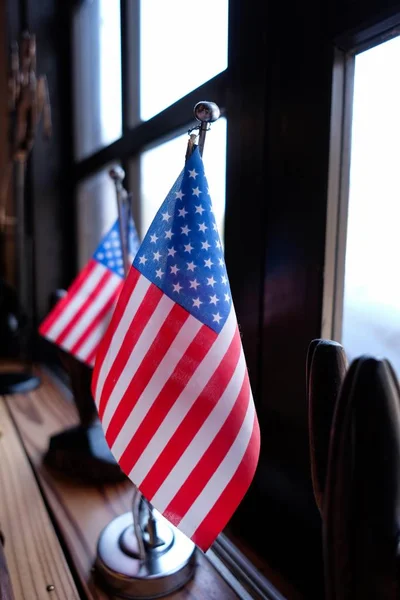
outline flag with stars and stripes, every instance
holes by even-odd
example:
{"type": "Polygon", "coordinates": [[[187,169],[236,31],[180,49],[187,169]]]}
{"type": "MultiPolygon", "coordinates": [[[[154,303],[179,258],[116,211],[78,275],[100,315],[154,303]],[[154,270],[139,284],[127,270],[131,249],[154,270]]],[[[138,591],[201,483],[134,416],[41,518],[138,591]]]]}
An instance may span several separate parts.
{"type": "Polygon", "coordinates": [[[213,213],[201,156],[196,148],[157,214],[136,256],[120,296],[109,327],[99,347],[92,382],[92,390],[108,444],[119,465],[154,507],[205,551],[224,527],[236,509],[253,478],[259,454],[259,430],[240,336],[231,296],[221,243],[213,213]]]}
{"type": "MultiPolygon", "coordinates": [[[[90,366],[94,365],[98,345],[108,326],[118,297],[124,282],[124,270],[119,223],[118,219],[103,238],[92,257],[68,289],[66,294],[54,307],[39,327],[40,334],[80,360],[90,366]]],[[[127,230],[128,250],[132,260],[139,246],[139,242],[132,218],[129,216],[127,220],[128,224],[127,230]]]]}

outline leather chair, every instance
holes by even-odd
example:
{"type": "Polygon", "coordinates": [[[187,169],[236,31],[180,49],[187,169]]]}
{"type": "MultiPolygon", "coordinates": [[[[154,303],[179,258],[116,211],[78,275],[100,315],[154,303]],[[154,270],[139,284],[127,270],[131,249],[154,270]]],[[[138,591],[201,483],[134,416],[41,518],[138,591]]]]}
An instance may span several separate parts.
{"type": "Polygon", "coordinates": [[[327,469],[330,434],[335,407],[347,368],[347,358],[343,348],[338,342],[322,339],[314,339],[309,346],[307,357],[306,374],[306,390],[308,401],[309,440],[310,450],[311,474],[315,499],[319,510],[322,514],[323,499],[327,469]]]}
{"type": "Polygon", "coordinates": [[[362,356],[353,362],[346,375],[336,408],[332,426],[323,507],[323,538],[325,573],[326,600],[398,600],[400,591],[398,573],[398,549],[400,530],[400,392],[397,378],[389,362],[366,356],[362,356]]]}

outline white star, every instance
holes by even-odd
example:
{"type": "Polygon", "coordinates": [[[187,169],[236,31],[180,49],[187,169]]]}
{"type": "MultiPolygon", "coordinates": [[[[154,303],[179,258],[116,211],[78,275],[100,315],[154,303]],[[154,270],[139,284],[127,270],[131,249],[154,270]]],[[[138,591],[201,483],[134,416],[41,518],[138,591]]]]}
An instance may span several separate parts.
{"type": "Polygon", "coordinates": [[[219,323],[222,318],[219,313],[215,313],[217,314],[213,314],[213,323],[214,321],[217,322],[219,325],[219,323]]]}
{"type": "Polygon", "coordinates": [[[162,213],[162,220],[168,222],[171,217],[168,212],[164,212],[166,213],[162,213]]]}
{"type": "Polygon", "coordinates": [[[161,259],[161,255],[158,250],[157,252],[153,252],[153,260],[159,261],[160,257],[161,259]]]}
{"type": "Polygon", "coordinates": [[[111,233],[111,237],[115,238],[118,235],[116,231],[112,231],[111,233]]]}
{"type": "Polygon", "coordinates": [[[186,214],[188,214],[188,210],[187,212],[184,207],[182,209],[178,209],[178,216],[181,217],[185,218],[186,214]]]}
{"type": "Polygon", "coordinates": [[[145,263],[146,263],[148,259],[143,255],[140,257],[139,258],[139,264],[141,264],[145,265],[145,263]]]}
{"type": "Polygon", "coordinates": [[[204,261],[205,265],[203,266],[210,268],[211,270],[211,266],[215,263],[212,262],[210,258],[205,260],[204,261]]]}
{"type": "Polygon", "coordinates": [[[221,244],[220,240],[217,240],[215,244],[217,249],[220,249],[222,247],[221,244]]]}
{"type": "Polygon", "coordinates": [[[109,267],[113,267],[115,266],[115,262],[113,261],[109,261],[108,264],[109,267]]]}
{"type": "Polygon", "coordinates": [[[189,253],[189,255],[194,248],[192,247],[190,242],[186,245],[184,245],[184,251],[189,253]]]}
{"type": "Polygon", "coordinates": [[[158,239],[158,236],[156,234],[152,234],[150,237],[151,244],[152,243],[156,243],[158,239]]]}
{"type": "Polygon", "coordinates": [[[108,258],[112,258],[113,254],[113,253],[109,251],[107,252],[106,253],[106,257],[108,258]]]}
{"type": "Polygon", "coordinates": [[[221,278],[221,282],[225,285],[227,284],[227,278],[224,274],[221,278]]]}
{"type": "Polygon", "coordinates": [[[119,248],[120,246],[120,245],[119,241],[113,241],[112,244],[113,248],[119,248]]]}
{"type": "Polygon", "coordinates": [[[199,297],[196,299],[191,300],[193,301],[193,307],[201,308],[200,307],[200,306],[203,302],[201,301],[199,297]]]}
{"type": "Polygon", "coordinates": [[[228,293],[226,293],[224,294],[225,300],[225,301],[229,303],[231,299],[228,293]]]}
{"type": "Polygon", "coordinates": [[[106,242],[105,241],[104,246],[105,249],[109,249],[111,246],[112,245],[108,242],[106,242]]]}
{"type": "Polygon", "coordinates": [[[194,196],[199,197],[202,192],[201,191],[198,186],[196,188],[192,188],[192,195],[196,195],[194,196]]]}
{"type": "Polygon", "coordinates": [[[223,267],[224,266],[224,262],[223,258],[220,257],[219,260],[219,266],[223,267]]]}
{"type": "Polygon", "coordinates": [[[210,296],[210,303],[215,305],[216,306],[218,301],[220,300],[218,298],[215,293],[213,296],[210,296]]]}
{"type": "Polygon", "coordinates": [[[189,177],[192,178],[196,179],[196,178],[198,174],[194,168],[193,170],[189,170],[189,177]]]}
{"type": "Polygon", "coordinates": [[[170,256],[174,257],[175,253],[176,255],[176,249],[175,251],[174,247],[170,247],[172,248],[168,248],[168,256],[170,256]]]}
{"type": "Polygon", "coordinates": [[[210,248],[210,244],[206,241],[205,242],[201,242],[202,246],[202,249],[207,250],[210,248]]]}
{"type": "Polygon", "coordinates": [[[181,233],[187,235],[188,235],[188,234],[191,230],[189,229],[187,225],[183,226],[185,227],[181,227],[181,233]]]}
{"type": "Polygon", "coordinates": [[[206,223],[202,223],[200,224],[199,225],[199,231],[201,231],[205,233],[205,231],[209,228],[204,224],[206,223]]]}
{"type": "Polygon", "coordinates": [[[182,288],[182,287],[179,283],[179,281],[177,284],[173,284],[173,291],[179,293],[182,288]]]}
{"type": "Polygon", "coordinates": [[[104,259],[104,254],[100,252],[100,253],[97,254],[98,259],[100,260],[104,259]]]}
{"type": "Polygon", "coordinates": [[[211,287],[215,287],[214,286],[216,282],[216,279],[215,281],[212,275],[210,278],[207,278],[207,285],[210,285],[211,287]]]}
{"type": "Polygon", "coordinates": [[[165,232],[165,239],[172,239],[172,237],[174,234],[171,229],[170,229],[165,232]]]}
{"type": "Polygon", "coordinates": [[[160,269],[162,268],[160,268],[156,270],[156,277],[161,279],[164,274],[164,272],[160,269]]]}
{"type": "Polygon", "coordinates": [[[201,203],[199,206],[195,205],[195,213],[199,213],[201,216],[202,214],[205,210],[202,206],[201,203]]]}
{"type": "Polygon", "coordinates": [[[195,280],[190,280],[190,288],[194,288],[193,289],[197,290],[197,288],[200,284],[197,281],[197,279],[193,279],[195,280]]]}
{"type": "Polygon", "coordinates": [[[175,192],[176,198],[177,199],[182,200],[182,199],[185,194],[180,190],[177,192],[175,192]]]}
{"type": "Polygon", "coordinates": [[[171,269],[171,274],[177,275],[177,273],[180,269],[176,266],[178,265],[173,265],[169,268],[171,269]]]}
{"type": "Polygon", "coordinates": [[[218,232],[218,229],[216,224],[214,221],[213,226],[213,230],[217,232],[218,232]]]}
{"type": "Polygon", "coordinates": [[[122,255],[122,254],[121,250],[115,250],[115,256],[117,256],[117,257],[122,255]]]}
{"type": "Polygon", "coordinates": [[[187,270],[189,270],[193,272],[196,267],[196,266],[193,261],[189,263],[187,263],[187,270]]]}

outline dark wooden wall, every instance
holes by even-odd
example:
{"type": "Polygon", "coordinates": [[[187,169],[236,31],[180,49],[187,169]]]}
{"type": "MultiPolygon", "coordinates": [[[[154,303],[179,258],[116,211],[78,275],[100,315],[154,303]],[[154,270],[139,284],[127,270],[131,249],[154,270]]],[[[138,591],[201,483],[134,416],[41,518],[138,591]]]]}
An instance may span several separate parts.
{"type": "Polygon", "coordinates": [[[400,2],[348,0],[306,3],[294,0],[285,3],[273,1],[265,3],[231,3],[231,42],[240,46],[240,52],[231,51],[235,77],[229,109],[228,172],[228,208],[226,232],[226,253],[233,294],[240,324],[262,431],[262,452],[255,480],[233,523],[236,534],[244,536],[309,599],[323,599],[320,519],[314,503],[311,486],[307,428],[307,405],[305,393],[305,360],[309,341],[321,335],[324,272],[332,81],[335,46],[346,50],[400,22],[400,2]]]}
{"type": "Polygon", "coordinates": [[[33,288],[32,293],[31,317],[34,326],[48,313],[50,296],[56,288],[67,285],[73,275],[75,264],[75,245],[72,238],[74,214],[74,207],[70,174],[72,166],[70,58],[69,43],[70,34],[67,3],[60,3],[55,0],[44,0],[38,3],[31,0],[22,0],[18,3],[10,0],[7,4],[8,17],[7,40],[8,48],[12,41],[18,40],[22,31],[27,30],[36,35],[37,43],[37,75],[46,74],[48,82],[52,109],[53,131],[52,138],[48,141],[43,139],[41,123],[39,125],[27,172],[26,191],[27,235],[33,251],[27,257],[32,273],[33,288]]]}

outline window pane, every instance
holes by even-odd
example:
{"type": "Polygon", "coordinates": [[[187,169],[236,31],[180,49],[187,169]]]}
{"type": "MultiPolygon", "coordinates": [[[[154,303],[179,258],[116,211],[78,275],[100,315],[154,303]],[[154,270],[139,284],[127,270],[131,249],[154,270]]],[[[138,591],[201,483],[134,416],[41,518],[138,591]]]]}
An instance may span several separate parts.
{"type": "Polygon", "coordinates": [[[119,138],[122,132],[121,54],[120,9],[120,0],[93,0],[89,2],[81,2],[74,14],[73,25],[73,55],[75,131],[75,156],[78,161],[119,138]]]}
{"type": "Polygon", "coordinates": [[[343,344],[351,359],[364,353],[383,356],[391,360],[396,371],[400,374],[400,282],[399,268],[400,246],[399,226],[400,222],[400,180],[399,175],[400,153],[400,79],[397,74],[400,61],[400,36],[365,52],[356,57],[351,156],[348,228],[345,271],[345,289],[343,323],[343,344]]]}
{"type": "Polygon", "coordinates": [[[77,221],[76,225],[78,250],[78,270],[82,269],[91,257],[102,237],[111,227],[115,221],[118,215],[116,196],[115,185],[108,173],[111,168],[117,165],[109,165],[108,167],[86,179],[78,185],[77,192],[77,221]]]}
{"type": "MultiPolygon", "coordinates": [[[[184,166],[188,137],[186,133],[147,151],[142,154],[140,162],[141,176],[141,207],[140,211],[141,217],[140,229],[142,239],[147,231],[158,209],[184,166]]],[[[213,124],[207,136],[204,151],[204,164],[215,216],[220,235],[223,241],[223,228],[225,209],[226,152],[226,118],[221,118],[213,124]]]]}
{"type": "Polygon", "coordinates": [[[196,0],[140,0],[140,112],[142,121],[149,119],[185,95],[227,68],[228,40],[228,8],[229,0],[219,0],[204,6],[196,0]]]}

